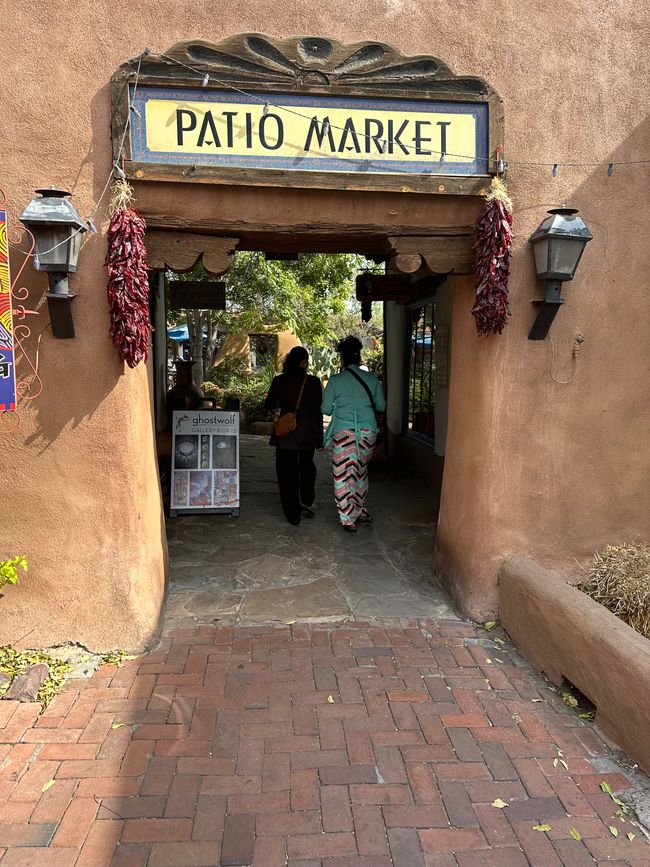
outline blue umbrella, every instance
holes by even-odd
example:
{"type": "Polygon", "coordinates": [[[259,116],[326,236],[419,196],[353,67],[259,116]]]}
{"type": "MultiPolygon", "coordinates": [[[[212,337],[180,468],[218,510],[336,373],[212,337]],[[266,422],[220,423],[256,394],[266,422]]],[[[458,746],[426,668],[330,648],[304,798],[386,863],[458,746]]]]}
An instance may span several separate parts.
{"type": "MultiPolygon", "coordinates": [[[[185,342],[189,341],[189,334],[187,324],[183,325],[177,325],[168,327],[167,332],[170,339],[177,342],[185,342]]],[[[207,326],[204,326],[203,331],[203,337],[207,339],[207,326]]]]}

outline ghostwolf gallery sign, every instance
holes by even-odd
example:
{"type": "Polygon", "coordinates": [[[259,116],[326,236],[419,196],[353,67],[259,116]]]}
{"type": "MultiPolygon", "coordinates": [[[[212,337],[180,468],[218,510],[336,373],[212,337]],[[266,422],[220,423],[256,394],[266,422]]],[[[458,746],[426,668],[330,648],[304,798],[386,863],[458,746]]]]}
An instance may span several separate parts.
{"type": "Polygon", "coordinates": [[[182,513],[228,512],[239,515],[239,413],[230,411],[182,410],[173,412],[172,440],[172,474],[170,512],[172,516],[182,513]]]}

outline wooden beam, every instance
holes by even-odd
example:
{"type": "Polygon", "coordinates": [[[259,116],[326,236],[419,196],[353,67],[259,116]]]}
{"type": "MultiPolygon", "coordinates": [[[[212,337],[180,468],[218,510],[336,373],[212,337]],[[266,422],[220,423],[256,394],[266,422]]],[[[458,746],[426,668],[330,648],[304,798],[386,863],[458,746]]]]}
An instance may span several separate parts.
{"type": "Polygon", "coordinates": [[[473,235],[463,235],[442,237],[426,236],[392,236],[388,239],[394,252],[389,261],[389,267],[403,273],[416,273],[421,269],[430,274],[473,274],[474,264],[473,235]]]}
{"type": "Polygon", "coordinates": [[[200,257],[207,272],[215,276],[220,276],[226,272],[230,264],[230,256],[237,246],[238,238],[213,237],[206,235],[197,235],[180,232],[154,231],[146,232],[145,241],[148,257],[148,266],[151,270],[160,271],[168,269],[177,273],[186,273],[192,270],[200,257]]]}

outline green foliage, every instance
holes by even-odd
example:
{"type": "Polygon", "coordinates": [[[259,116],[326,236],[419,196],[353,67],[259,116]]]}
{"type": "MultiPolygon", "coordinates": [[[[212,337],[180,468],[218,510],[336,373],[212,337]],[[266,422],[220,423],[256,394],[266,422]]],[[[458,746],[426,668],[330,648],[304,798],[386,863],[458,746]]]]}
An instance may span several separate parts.
{"type": "Polygon", "coordinates": [[[238,355],[234,355],[225,358],[217,367],[212,367],[208,373],[207,380],[219,388],[224,392],[229,392],[231,389],[236,388],[246,379],[252,375],[247,369],[247,365],[245,359],[238,355]]]}
{"type": "Polygon", "coordinates": [[[273,329],[278,330],[291,329],[304,342],[313,345],[325,345],[335,337],[330,324],[331,315],[344,311],[346,301],[352,293],[354,276],[366,261],[360,255],[300,254],[295,261],[266,260],[262,254],[242,252],[236,254],[226,276],[229,309],[226,313],[236,318],[238,330],[252,331],[273,329]]]}
{"type": "Polygon", "coordinates": [[[224,390],[214,383],[208,380],[201,383],[201,389],[207,397],[213,397],[217,399],[218,404],[222,404],[224,397],[224,390]]]}
{"type": "Polygon", "coordinates": [[[4,687],[0,686],[0,695],[4,694],[15,677],[24,673],[29,666],[39,663],[45,663],[49,670],[49,675],[40,688],[37,699],[42,702],[44,710],[53,697],[59,692],[67,673],[71,670],[72,666],[44,652],[38,651],[17,651],[10,646],[2,646],[0,650],[0,669],[8,674],[11,679],[4,687]]]}
{"type": "Polygon", "coordinates": [[[226,397],[238,398],[240,402],[240,407],[245,414],[247,422],[269,419],[270,415],[264,407],[265,399],[275,372],[272,366],[263,371],[249,376],[238,384],[233,384],[226,392],[226,397]]]}
{"type": "Polygon", "coordinates": [[[17,556],[0,562],[0,590],[7,584],[16,585],[19,581],[19,567],[26,573],[28,570],[28,564],[25,556],[17,556]]]}
{"type": "MultiPolygon", "coordinates": [[[[209,337],[216,334],[217,329],[229,333],[277,331],[291,329],[305,343],[315,346],[325,346],[337,336],[331,317],[346,312],[346,303],[352,294],[355,275],[368,264],[364,257],[356,254],[301,254],[293,261],[268,260],[259,252],[238,252],[233,257],[228,271],[223,278],[226,282],[226,310],[203,311],[200,315],[201,323],[207,326],[209,337]]],[[[172,322],[187,319],[190,329],[199,327],[197,312],[190,316],[188,311],[169,309],[168,314],[172,322]]],[[[190,280],[213,280],[200,263],[191,272],[179,278],[190,280]]]]}
{"type": "Polygon", "coordinates": [[[264,408],[264,402],[272,380],[276,372],[273,365],[269,365],[261,371],[253,373],[246,370],[246,361],[239,356],[234,356],[225,360],[217,368],[212,368],[209,374],[210,379],[202,385],[205,394],[213,394],[211,387],[219,391],[218,397],[222,402],[231,397],[240,400],[240,408],[245,412],[247,422],[266,418],[270,416],[264,408]]]}
{"type": "Polygon", "coordinates": [[[340,358],[333,345],[322,347],[317,346],[311,348],[310,357],[310,372],[318,377],[322,380],[328,380],[340,370],[340,358]]]}
{"type": "Polygon", "coordinates": [[[125,661],[135,659],[135,656],[127,654],[127,652],[121,649],[120,649],[102,654],[100,658],[101,664],[110,664],[115,665],[119,668],[123,667],[125,661]]]}
{"type": "Polygon", "coordinates": [[[373,303],[373,318],[368,322],[362,321],[361,316],[360,302],[350,300],[344,310],[333,315],[330,319],[330,325],[338,341],[339,340],[352,334],[360,340],[365,348],[375,347],[383,341],[383,308],[381,303],[373,303]]]}
{"type": "Polygon", "coordinates": [[[383,349],[377,349],[367,350],[363,352],[362,359],[371,372],[381,379],[383,374],[384,354],[383,349]]]}

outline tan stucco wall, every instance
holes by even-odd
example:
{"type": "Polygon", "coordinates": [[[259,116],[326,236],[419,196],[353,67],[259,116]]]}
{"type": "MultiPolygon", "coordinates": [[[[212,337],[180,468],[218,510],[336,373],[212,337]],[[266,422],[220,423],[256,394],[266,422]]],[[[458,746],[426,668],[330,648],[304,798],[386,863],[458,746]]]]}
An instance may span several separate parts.
{"type": "MultiPolygon", "coordinates": [[[[452,388],[439,539],[439,562],[467,610],[477,617],[495,611],[497,566],[509,552],[527,552],[544,564],[583,558],[604,542],[649,536],[648,437],[650,433],[647,336],[650,324],[645,240],[650,228],[648,166],[620,168],[607,178],[607,162],[644,156],[648,139],[646,13],[643,4],[523,3],[374,0],[352,6],[342,0],[284,5],[272,2],[210,4],[164,0],[134,4],[82,0],[68,5],[18,1],[5,21],[2,182],[14,220],[38,186],[52,182],[73,190],[75,205],[86,215],[100,194],[110,166],[109,77],[122,62],[148,46],[160,52],[179,40],[197,38],[214,41],[251,29],[278,36],[309,33],[351,42],[374,39],[391,43],[406,54],[438,54],[457,73],[485,77],[504,99],[510,189],[516,204],[512,295],[513,321],[502,338],[477,340],[470,316],[472,284],[460,285],[454,303],[452,388]],[[570,374],[572,337],[578,329],[586,337],[573,383],[558,386],[549,376],[550,344],[527,342],[534,282],[526,238],[550,207],[565,201],[580,208],[595,236],[553,329],[558,380],[570,374]],[[598,163],[590,168],[562,168],[555,179],[548,169],[514,165],[518,161],[598,163]]],[[[63,343],[45,332],[40,346],[44,396],[23,409],[20,432],[3,435],[0,471],[10,494],[10,507],[3,517],[0,553],[26,553],[31,563],[30,577],[0,600],[0,641],[13,641],[27,632],[30,645],[72,639],[97,647],[143,645],[154,635],[164,584],[164,551],[146,372],[123,370],[106,338],[108,323],[103,274],[104,237],[87,242],[74,283],[77,339],[63,343]]],[[[373,218],[394,228],[432,207],[428,196],[350,197],[343,211],[332,194],[304,195],[306,214],[316,220],[323,205],[363,222],[372,201],[373,218]]],[[[254,190],[237,200],[233,188],[222,194],[234,221],[255,209],[254,190]]],[[[44,276],[29,274],[30,284],[42,291],[44,276]]],[[[286,213],[289,200],[281,190],[277,198],[286,213]]]]}

